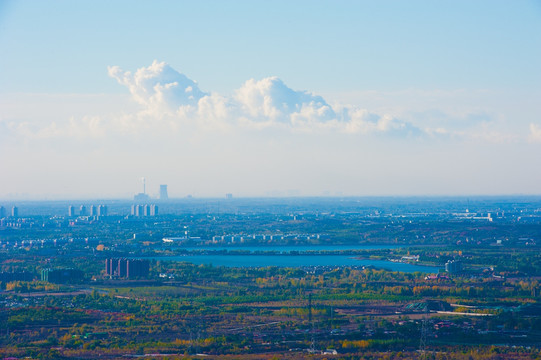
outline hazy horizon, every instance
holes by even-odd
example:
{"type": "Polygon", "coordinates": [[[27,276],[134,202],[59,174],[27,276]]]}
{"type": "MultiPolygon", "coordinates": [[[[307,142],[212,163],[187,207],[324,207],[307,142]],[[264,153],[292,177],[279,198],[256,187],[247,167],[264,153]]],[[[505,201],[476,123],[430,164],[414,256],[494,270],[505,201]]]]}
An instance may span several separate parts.
{"type": "Polygon", "coordinates": [[[265,201],[310,200],[354,200],[359,201],[380,200],[393,201],[424,200],[428,201],[435,200],[447,201],[490,200],[516,200],[525,199],[536,201],[541,198],[541,194],[508,194],[492,195],[488,194],[454,195],[334,195],[290,196],[286,195],[282,196],[233,196],[229,199],[224,196],[207,196],[195,197],[190,195],[182,197],[170,197],[166,200],[162,200],[157,196],[151,196],[147,201],[135,200],[134,197],[96,197],[50,198],[26,197],[10,198],[8,197],[0,198],[0,206],[8,204],[41,202],[62,203],[70,203],[71,205],[92,204],[94,201],[96,206],[101,202],[152,203],[161,204],[189,201],[222,201],[226,202],[239,201],[252,201],[261,200],[265,201]]]}

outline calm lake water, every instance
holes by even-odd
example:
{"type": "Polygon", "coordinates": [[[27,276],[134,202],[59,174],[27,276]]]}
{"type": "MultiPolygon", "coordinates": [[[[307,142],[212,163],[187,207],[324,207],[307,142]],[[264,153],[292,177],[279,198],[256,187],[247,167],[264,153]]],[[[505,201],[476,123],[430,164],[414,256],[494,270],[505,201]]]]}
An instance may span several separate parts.
{"type": "Polygon", "coordinates": [[[385,260],[356,259],[354,255],[335,255],[301,254],[291,253],[299,251],[327,251],[377,249],[389,249],[401,247],[400,245],[314,245],[301,246],[222,246],[214,247],[210,246],[192,247],[186,247],[185,250],[208,250],[210,253],[192,253],[180,256],[162,257],[155,257],[156,260],[178,261],[199,264],[211,264],[215,266],[238,267],[256,267],[267,266],[290,267],[329,266],[373,266],[380,269],[387,269],[392,271],[437,273],[440,268],[429,266],[424,266],[393,262],[385,260]],[[253,252],[274,251],[276,254],[258,254],[253,252]],[[217,254],[211,252],[224,250],[228,252],[217,254]],[[236,251],[243,251],[247,254],[235,254],[236,251]]]}

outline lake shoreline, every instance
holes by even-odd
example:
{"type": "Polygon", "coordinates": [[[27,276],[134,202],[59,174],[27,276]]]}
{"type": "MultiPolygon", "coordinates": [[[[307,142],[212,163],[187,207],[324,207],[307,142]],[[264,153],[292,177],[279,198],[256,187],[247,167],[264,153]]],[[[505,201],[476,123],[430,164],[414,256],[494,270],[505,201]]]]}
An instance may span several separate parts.
{"type": "Polygon", "coordinates": [[[296,268],[317,267],[366,267],[411,273],[415,272],[436,273],[440,272],[440,267],[405,263],[392,261],[388,259],[375,259],[365,258],[361,252],[368,250],[373,251],[402,248],[402,245],[382,244],[377,245],[373,244],[364,245],[352,244],[270,246],[266,245],[258,246],[239,245],[233,246],[193,246],[174,249],[183,253],[170,254],[162,256],[150,256],[146,258],[165,261],[173,261],[188,262],[196,264],[210,264],[214,266],[237,267],[266,267],[271,266],[296,268]]]}

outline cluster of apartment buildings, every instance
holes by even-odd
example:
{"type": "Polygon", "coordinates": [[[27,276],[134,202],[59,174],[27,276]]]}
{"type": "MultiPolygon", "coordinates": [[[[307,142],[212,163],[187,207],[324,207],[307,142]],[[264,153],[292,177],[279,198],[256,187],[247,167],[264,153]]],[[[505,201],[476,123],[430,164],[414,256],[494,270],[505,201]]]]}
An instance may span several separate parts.
{"type": "Polygon", "coordinates": [[[296,241],[301,240],[313,240],[328,239],[331,237],[327,234],[307,234],[289,233],[285,234],[243,234],[241,235],[237,234],[212,236],[212,243],[242,243],[252,241],[267,241],[288,240],[292,240],[296,241]]]}
{"type": "Polygon", "coordinates": [[[446,262],[445,266],[445,270],[447,273],[454,274],[459,273],[463,271],[463,264],[461,261],[457,260],[450,260],[446,262]]]}
{"type": "Polygon", "coordinates": [[[117,258],[109,258],[105,260],[105,265],[106,275],[113,277],[125,278],[129,279],[138,278],[144,278],[148,277],[149,273],[149,269],[150,265],[148,260],[137,259],[117,258]]]}
{"type": "Polygon", "coordinates": [[[4,206],[0,206],[0,219],[7,218],[5,217],[12,216],[10,217],[17,218],[18,216],[18,208],[17,206],[13,206],[11,209],[11,212],[9,216],[7,210],[4,206]]]}
{"type": "Polygon", "coordinates": [[[158,214],[158,206],[154,204],[146,204],[142,205],[142,204],[137,205],[133,204],[131,208],[131,215],[136,217],[140,217],[157,216],[158,214]]]}
{"type": "Polygon", "coordinates": [[[68,208],[68,217],[83,216],[100,217],[109,215],[108,214],[108,209],[106,205],[92,205],[88,208],[84,205],[80,205],[79,210],[77,215],[77,213],[74,206],[70,205],[68,208]]]}

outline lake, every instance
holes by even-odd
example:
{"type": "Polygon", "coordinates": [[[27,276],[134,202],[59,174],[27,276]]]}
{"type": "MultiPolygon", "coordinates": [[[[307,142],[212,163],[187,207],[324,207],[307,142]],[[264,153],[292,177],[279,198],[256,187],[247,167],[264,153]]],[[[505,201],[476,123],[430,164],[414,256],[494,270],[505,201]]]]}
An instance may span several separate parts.
{"type": "Polygon", "coordinates": [[[153,257],[157,260],[178,261],[199,264],[211,264],[215,266],[238,267],[262,267],[267,266],[290,267],[335,266],[372,266],[379,269],[386,269],[392,271],[438,273],[439,267],[407,264],[385,260],[358,259],[353,255],[326,255],[305,253],[299,254],[291,252],[358,250],[389,249],[403,247],[403,245],[302,245],[298,246],[208,246],[185,247],[186,250],[199,252],[178,256],[162,257],[153,257]],[[256,252],[274,251],[274,254],[260,254],[256,252]],[[237,254],[238,250],[246,254],[237,254]],[[217,253],[213,251],[223,251],[223,253],[217,253]]]}

